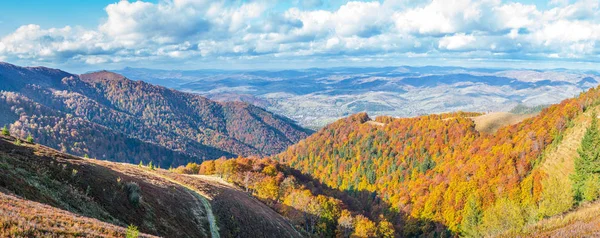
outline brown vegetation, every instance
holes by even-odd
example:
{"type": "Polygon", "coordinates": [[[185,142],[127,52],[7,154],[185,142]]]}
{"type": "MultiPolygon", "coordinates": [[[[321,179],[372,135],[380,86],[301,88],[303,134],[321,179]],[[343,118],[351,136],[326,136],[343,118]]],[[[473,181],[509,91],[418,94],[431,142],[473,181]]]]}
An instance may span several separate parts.
{"type": "Polygon", "coordinates": [[[505,112],[493,112],[495,113],[490,113],[478,116],[472,118],[475,123],[475,129],[480,132],[491,134],[495,133],[500,128],[511,125],[516,124],[528,118],[534,117],[538,113],[532,114],[516,114],[505,112]]]}
{"type": "MultiPolygon", "coordinates": [[[[0,237],[125,237],[126,232],[125,228],[90,218],[85,217],[46,205],[18,198],[18,197],[0,192],[0,237]]],[[[140,234],[140,237],[155,237],[147,234],[140,234]]]]}
{"type": "Polygon", "coordinates": [[[163,236],[184,237],[195,237],[202,233],[206,235],[208,225],[204,215],[203,207],[197,206],[196,198],[184,188],[154,176],[144,176],[143,169],[138,169],[125,173],[102,166],[95,160],[83,159],[60,153],[49,148],[24,142],[22,146],[13,145],[14,138],[1,137],[0,142],[0,188],[5,192],[14,194],[26,199],[42,203],[77,214],[124,227],[131,224],[138,226],[140,231],[145,233],[163,236]],[[138,185],[136,202],[132,201],[132,190],[128,188],[128,184],[134,184],[138,185]]]}

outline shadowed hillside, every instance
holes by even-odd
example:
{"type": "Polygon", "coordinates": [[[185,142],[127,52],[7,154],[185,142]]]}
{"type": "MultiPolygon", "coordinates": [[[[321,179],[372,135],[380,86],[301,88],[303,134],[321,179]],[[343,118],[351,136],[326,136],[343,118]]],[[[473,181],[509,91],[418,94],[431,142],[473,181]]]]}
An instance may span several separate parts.
{"type": "Polygon", "coordinates": [[[29,133],[41,143],[68,153],[115,161],[135,163],[152,161],[165,167],[224,156],[231,157],[238,155],[267,155],[277,153],[308,135],[309,131],[298,126],[288,119],[270,113],[260,108],[242,102],[215,102],[200,96],[184,93],[138,81],[132,81],[120,75],[104,71],[77,76],[58,70],[39,67],[20,67],[4,63],[0,65],[0,95],[1,125],[8,125],[12,133],[25,138],[29,133]]]}
{"type": "Polygon", "coordinates": [[[140,232],[167,237],[207,237],[212,233],[220,234],[224,237],[300,237],[287,221],[268,207],[241,191],[229,186],[224,186],[209,179],[190,177],[185,177],[148,166],[141,166],[74,157],[37,144],[30,143],[10,137],[0,136],[0,191],[3,204],[0,211],[8,215],[1,220],[7,224],[0,231],[9,234],[53,234],[61,230],[65,236],[74,236],[78,234],[102,234],[108,236],[120,236],[128,225],[138,226],[140,232]],[[12,233],[12,228],[26,221],[39,225],[32,228],[24,227],[20,233],[12,233]],[[18,207],[33,207],[33,211],[39,210],[39,216],[35,217],[29,212],[18,207]],[[15,203],[17,208],[3,206],[15,203]],[[48,216],[52,217],[52,223],[45,220],[48,216]],[[56,210],[57,214],[51,216],[51,210],[56,210]]]}
{"type": "Polygon", "coordinates": [[[23,146],[14,145],[15,141],[11,138],[1,137],[0,142],[0,187],[5,191],[26,199],[46,204],[67,211],[106,222],[125,227],[130,224],[137,225],[142,232],[161,236],[194,237],[198,234],[206,234],[208,225],[203,207],[196,206],[196,198],[184,188],[160,179],[146,176],[141,173],[124,173],[97,165],[91,160],[87,160],[60,153],[56,151],[36,144],[23,146]]]}

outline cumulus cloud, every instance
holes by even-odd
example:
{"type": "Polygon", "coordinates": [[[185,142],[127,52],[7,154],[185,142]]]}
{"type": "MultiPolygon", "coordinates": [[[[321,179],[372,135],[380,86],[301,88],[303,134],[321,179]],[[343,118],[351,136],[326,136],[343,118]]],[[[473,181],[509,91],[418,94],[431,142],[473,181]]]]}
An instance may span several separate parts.
{"type": "Polygon", "coordinates": [[[546,6],[496,0],[372,1],[351,1],[334,8],[325,8],[322,0],[297,1],[282,9],[275,1],[162,0],[156,3],[141,1],[121,1],[105,6],[106,18],[95,28],[88,29],[74,25],[44,29],[38,25],[26,25],[0,38],[0,59],[36,62],[75,62],[92,65],[119,63],[168,61],[188,63],[203,60],[251,61],[259,59],[278,60],[293,59],[350,60],[354,61],[369,60],[375,57],[393,59],[397,57],[446,57],[463,58],[480,57],[485,59],[512,58],[537,60],[546,58],[571,59],[595,62],[600,48],[600,3],[596,0],[565,1],[554,0],[546,6]]]}
{"type": "Polygon", "coordinates": [[[438,46],[440,49],[455,50],[459,50],[467,48],[469,48],[472,43],[476,41],[476,38],[472,35],[467,35],[463,33],[457,33],[457,34],[450,36],[445,36],[439,40],[439,42],[438,46]]]}

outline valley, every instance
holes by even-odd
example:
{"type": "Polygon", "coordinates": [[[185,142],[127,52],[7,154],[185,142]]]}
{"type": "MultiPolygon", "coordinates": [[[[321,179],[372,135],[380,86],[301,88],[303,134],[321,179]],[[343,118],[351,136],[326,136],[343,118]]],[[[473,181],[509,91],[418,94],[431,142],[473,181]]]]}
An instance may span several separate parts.
{"type": "MultiPolygon", "coordinates": [[[[518,101],[509,112],[478,112],[458,111],[409,117],[375,116],[362,112],[339,119],[314,132],[297,125],[291,120],[247,103],[213,101],[204,97],[138,81],[107,71],[76,75],[53,69],[2,64],[0,102],[1,120],[5,123],[0,140],[0,188],[3,203],[0,212],[7,215],[2,233],[10,236],[63,234],[67,236],[120,236],[134,232],[144,236],[179,237],[400,237],[439,236],[493,237],[542,235],[597,234],[595,215],[600,188],[594,188],[595,171],[581,173],[595,162],[580,163],[584,145],[590,148],[600,144],[600,134],[593,136],[600,103],[600,89],[593,88],[555,104],[528,105],[518,101]],[[24,208],[39,209],[40,217],[31,216],[24,208]],[[574,173],[584,177],[585,184],[574,180],[574,173]],[[576,185],[583,186],[579,196],[572,193],[576,185]],[[47,222],[56,218],[60,223],[47,222]]],[[[451,77],[441,84],[461,82],[451,77]]],[[[416,86],[423,86],[421,82],[407,80],[416,86]]]]}
{"type": "Polygon", "coordinates": [[[264,108],[297,121],[302,126],[317,130],[338,119],[361,112],[374,116],[384,115],[398,117],[411,117],[428,114],[459,111],[494,112],[502,111],[506,112],[519,105],[533,106],[553,104],[574,96],[583,91],[597,85],[600,80],[600,74],[594,71],[493,69],[450,67],[405,67],[363,68],[338,68],[324,69],[314,68],[298,70],[266,71],[249,71],[203,70],[189,71],[167,70],[157,70],[138,68],[127,68],[115,71],[134,80],[139,80],[205,96],[218,101],[244,101],[264,108]]]}
{"type": "Polygon", "coordinates": [[[240,0],[114,0],[110,1],[40,0],[4,0],[0,2],[0,238],[50,237],[63,238],[87,237],[132,238],[443,238],[600,237],[600,0],[327,0],[240,0]]]}

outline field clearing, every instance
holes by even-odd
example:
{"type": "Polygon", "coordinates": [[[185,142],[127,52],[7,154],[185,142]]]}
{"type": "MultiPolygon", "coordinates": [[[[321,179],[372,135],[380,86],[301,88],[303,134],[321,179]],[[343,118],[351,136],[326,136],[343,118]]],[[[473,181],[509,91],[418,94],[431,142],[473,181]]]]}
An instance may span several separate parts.
{"type": "Polygon", "coordinates": [[[495,133],[499,128],[510,125],[516,124],[528,118],[534,117],[538,113],[532,114],[527,114],[523,115],[510,113],[506,112],[495,112],[487,114],[471,118],[475,123],[475,129],[480,132],[491,134],[495,133]]]}

